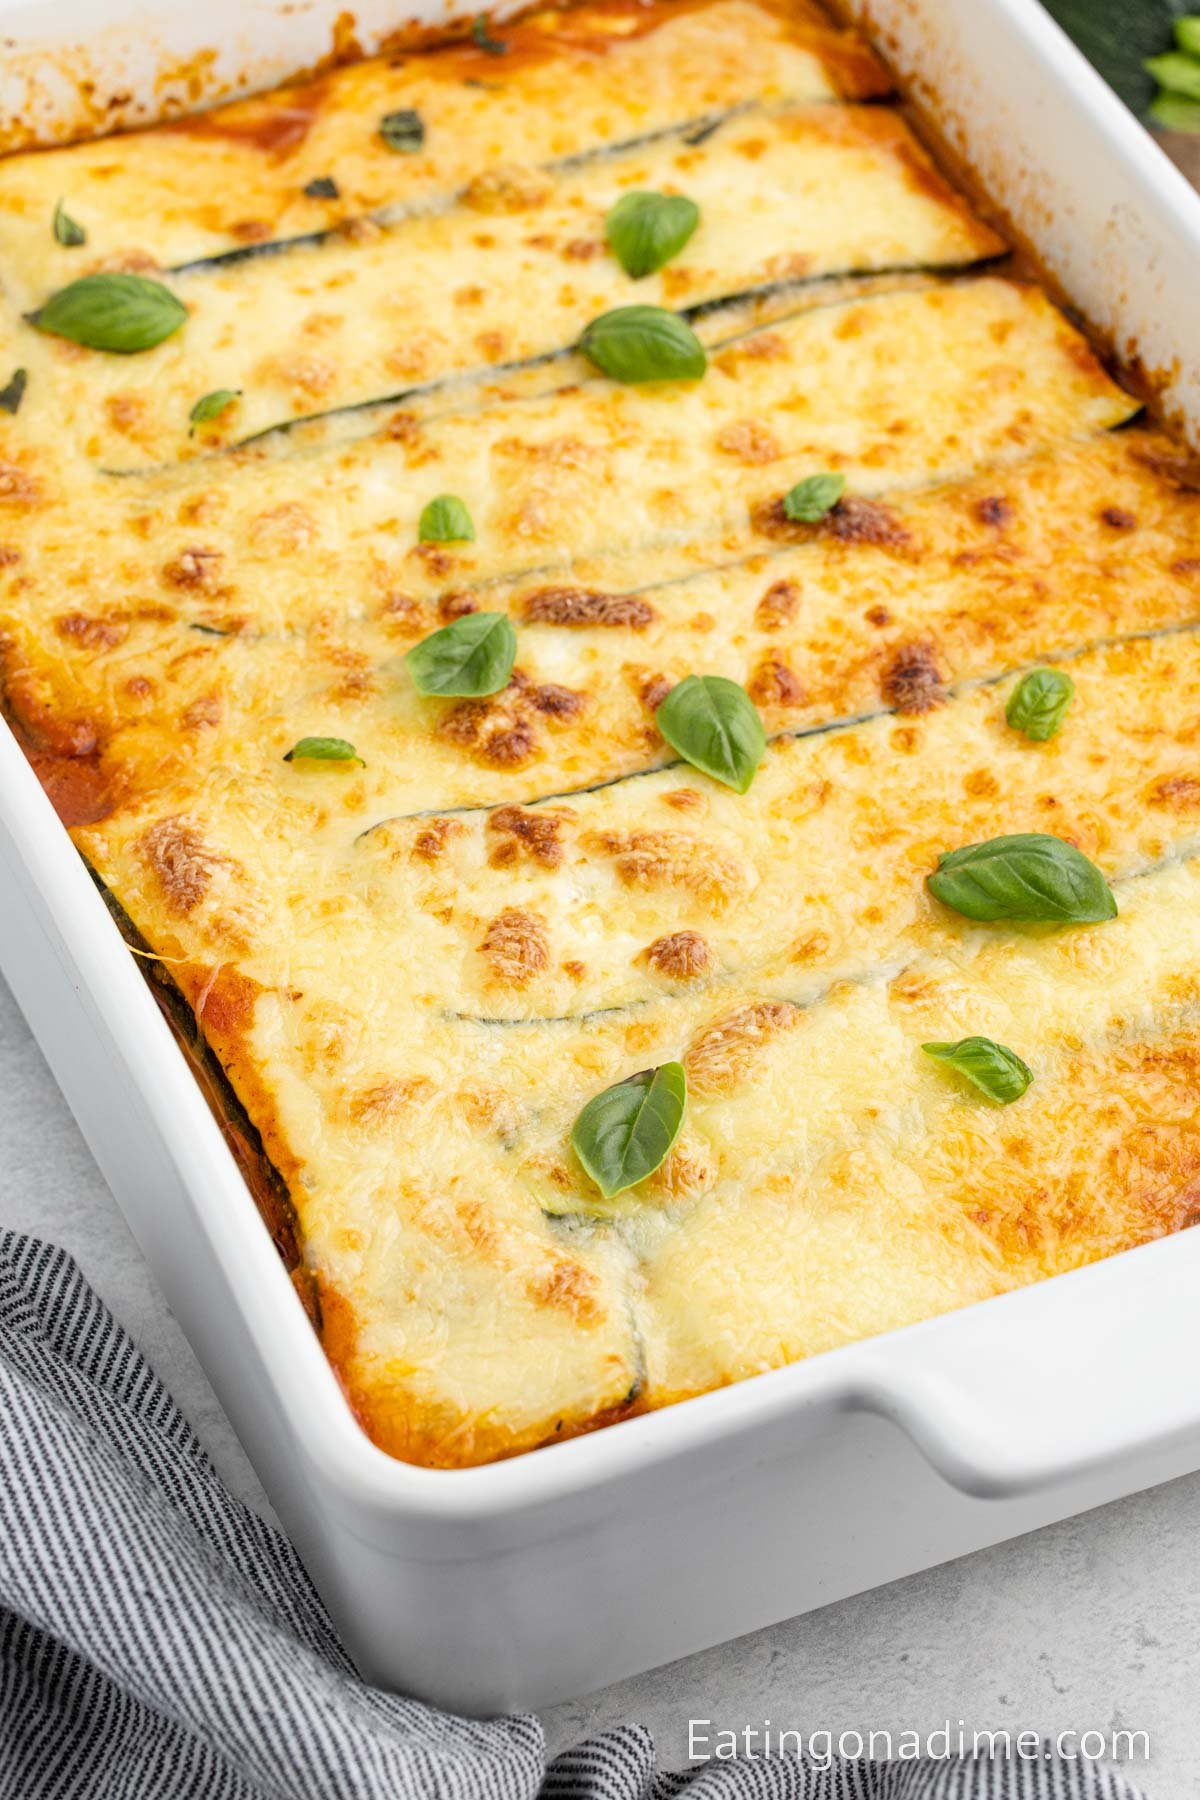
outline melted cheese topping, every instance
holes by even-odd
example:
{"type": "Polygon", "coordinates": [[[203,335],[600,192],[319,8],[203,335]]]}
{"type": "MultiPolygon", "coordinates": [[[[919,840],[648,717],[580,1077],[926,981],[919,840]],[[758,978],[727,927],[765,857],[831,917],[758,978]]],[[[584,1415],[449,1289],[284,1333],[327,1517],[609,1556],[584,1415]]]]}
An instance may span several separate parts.
{"type": "Polygon", "coordinates": [[[365,64],[190,125],[0,164],[0,241],[15,270],[0,321],[0,353],[31,377],[20,413],[0,419],[0,661],[7,709],[90,863],[181,988],[291,1195],[325,1344],[368,1431],[397,1456],[448,1467],[505,1455],[1066,1269],[1192,1222],[1200,1013],[1200,481],[1164,433],[1128,422],[1137,409],[1041,291],[1002,274],[936,275],[999,249],[888,110],[839,103],[886,87],[868,53],[803,10],[720,0],[632,9],[619,1],[506,26],[512,61],[465,47],[365,64]],[[193,309],[180,336],[143,357],[107,358],[34,335],[18,308],[95,261],[174,263],[386,210],[349,234],[172,276],[193,309]],[[973,925],[932,901],[923,881],[945,848],[1033,829],[1075,842],[1114,882],[1119,918],[1089,929],[973,925]],[[573,1120],[603,1086],[676,1056],[689,1071],[685,1127],[655,1176],[604,1204],[568,1148],[573,1120]],[[661,697],[688,673],[721,673],[747,686],[772,741],[744,797],[672,759],[653,722],[661,697]],[[582,323],[631,297],[701,315],[710,368],[700,383],[616,387],[571,353],[582,323]],[[520,648],[510,684],[483,700],[421,699],[403,653],[436,626],[481,607],[510,613],[520,648]],[[660,275],[632,284],[601,245],[603,214],[619,192],[649,185],[698,198],[702,228],[660,275]],[[1013,1046],[1036,1076],[1019,1103],[996,1107],[921,1054],[921,1043],[979,1033],[1013,1046]],[[1019,673],[1046,660],[1070,669],[1076,697],[1058,736],[1033,744],[1004,722],[1019,673]],[[823,469],[845,473],[847,497],[817,526],[791,523],[781,503],[792,483],[823,469]],[[470,545],[418,545],[420,508],[446,491],[468,503],[478,535],[470,545]],[[213,386],[243,386],[240,410],[198,443],[184,435],[190,401],[213,386]],[[422,113],[423,151],[395,157],[363,123],[400,106],[422,113]],[[362,758],[350,767],[284,761],[306,735],[346,736],[362,758]],[[84,254],[46,242],[56,196],[92,231],[84,254]],[[330,418],[236,450],[234,441],[309,410],[330,418]],[[296,196],[315,175],[336,176],[337,201],[296,196]]]}
{"type": "Polygon", "coordinates": [[[1003,248],[945,188],[906,129],[885,109],[824,106],[737,114],[695,146],[688,131],[667,134],[638,149],[591,159],[582,168],[485,170],[448,206],[409,216],[393,226],[325,236],[315,243],[177,274],[171,284],[190,312],[187,330],[137,359],[101,358],[81,393],[73,347],[62,344],[48,359],[58,413],[75,420],[90,454],[114,468],[174,458],[245,438],[300,417],[359,406],[492,364],[513,364],[562,351],[599,312],[634,301],[686,310],[751,292],[843,273],[969,263],[1003,248]],[[658,273],[634,282],[605,247],[604,216],[623,192],[685,190],[701,209],[702,225],[683,254],[658,273]],[[219,387],[242,395],[216,428],[189,439],[188,415],[193,401],[219,387]],[[849,215],[843,201],[848,188],[863,198],[849,215]]]}
{"type": "Polygon", "coordinates": [[[5,262],[50,289],[81,272],[81,253],[57,246],[47,227],[59,198],[89,233],[86,259],[110,258],[122,266],[171,265],[235,248],[320,230],[385,209],[417,205],[460,188],[489,167],[546,164],[709,119],[747,102],[866,99],[888,92],[888,75],[861,40],[837,30],[806,0],[602,0],[601,4],[536,12],[503,27],[508,54],[494,57],[469,41],[428,52],[370,59],[304,83],[181,119],[168,128],[10,157],[0,164],[0,248],[5,262]],[[396,154],[379,134],[380,121],[396,110],[416,111],[426,132],[419,154],[396,154]],[[335,179],[336,199],[312,198],[304,189],[319,179],[335,179]]]}

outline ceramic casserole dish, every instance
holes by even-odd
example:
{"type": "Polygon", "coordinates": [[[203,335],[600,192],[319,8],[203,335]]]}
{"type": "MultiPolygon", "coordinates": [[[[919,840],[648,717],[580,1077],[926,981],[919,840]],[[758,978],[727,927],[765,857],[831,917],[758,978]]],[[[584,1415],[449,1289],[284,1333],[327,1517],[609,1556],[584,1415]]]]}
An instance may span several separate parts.
{"type": "MultiPolygon", "coordinates": [[[[465,1468],[416,1467],[385,1454],[359,1426],[187,1061],[13,735],[0,730],[0,963],[129,1222],[365,1677],[471,1713],[548,1703],[996,1541],[1200,1465],[1200,1403],[1191,1374],[1200,1236],[1184,1231],[1033,1285],[508,1459],[465,1468]]],[[[1188,328],[1200,274],[1200,202],[1032,0],[867,0],[849,11],[879,46],[930,123],[1118,357],[1152,382],[1166,412],[1194,442],[1200,429],[1200,369],[1188,328]]],[[[164,2],[149,37],[134,14],[78,2],[47,22],[42,6],[4,7],[8,66],[0,83],[0,128],[7,144],[63,142],[104,124],[128,125],[285,76],[348,44],[346,18],[331,8],[213,7],[203,20],[164,2]]],[[[366,50],[407,21],[377,5],[354,22],[355,45],[366,50]]]]}

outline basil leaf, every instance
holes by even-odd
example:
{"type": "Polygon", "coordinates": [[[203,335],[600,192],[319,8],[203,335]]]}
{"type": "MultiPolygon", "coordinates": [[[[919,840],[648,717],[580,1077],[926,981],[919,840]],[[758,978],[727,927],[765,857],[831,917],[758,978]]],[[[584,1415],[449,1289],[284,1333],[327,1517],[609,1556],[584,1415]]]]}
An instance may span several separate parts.
{"type": "Polygon", "coordinates": [[[96,349],[123,355],[149,350],[177,331],[187,319],[187,309],[166,286],[142,276],[122,273],[99,273],[83,276],[52,295],[39,310],[27,317],[39,330],[96,349]]]}
{"type": "Polygon", "coordinates": [[[313,179],[304,186],[303,193],[308,197],[319,199],[339,199],[340,191],[336,182],[332,177],[322,176],[313,179]]]}
{"type": "Polygon", "coordinates": [[[583,1167],[608,1200],[647,1178],[663,1163],[680,1131],[687,1103],[686,1073],[681,1063],[673,1061],[635,1075],[595,1096],[582,1110],[571,1133],[571,1143],[583,1167]]]}
{"type": "Polygon", "coordinates": [[[1024,676],[1010,696],[1005,711],[1006,723],[1033,741],[1044,742],[1055,736],[1062,724],[1075,692],[1074,683],[1068,675],[1058,669],[1036,669],[1024,676]]]}
{"type": "Polygon", "coordinates": [[[512,672],[517,646],[516,632],[506,613],[480,612],[460,617],[410,648],[404,659],[417,690],[422,694],[452,697],[482,697],[504,689],[512,672]]]}
{"type": "Polygon", "coordinates": [[[1184,132],[1200,132],[1200,101],[1187,99],[1179,95],[1162,92],[1155,99],[1149,109],[1149,114],[1156,125],[1165,130],[1184,132]]]}
{"type": "Polygon", "coordinates": [[[313,736],[301,739],[282,759],[287,762],[303,760],[344,762],[361,761],[354,746],[344,739],[313,736]]]}
{"type": "Polygon", "coordinates": [[[703,375],[707,366],[706,352],[685,320],[663,308],[646,305],[632,305],[607,311],[591,322],[581,335],[578,348],[594,365],[611,378],[627,384],[663,380],[697,380],[703,375]]]}
{"type": "Polygon", "coordinates": [[[1190,56],[1200,58],[1200,15],[1191,14],[1177,18],[1174,23],[1175,40],[1179,50],[1190,56]]]}
{"type": "Polygon", "coordinates": [[[949,1066],[990,1098],[1002,1104],[1008,1104],[1022,1097],[1034,1079],[1032,1072],[1022,1059],[1008,1047],[984,1036],[972,1036],[954,1043],[925,1042],[920,1048],[930,1057],[949,1066]]]}
{"type": "Polygon", "coordinates": [[[425,126],[420,114],[412,109],[399,109],[385,115],[380,121],[379,132],[389,149],[399,153],[414,153],[422,149],[425,139],[425,126]]]}
{"type": "Polygon", "coordinates": [[[645,277],[661,268],[681,251],[695,232],[700,220],[700,209],[690,198],[650,191],[633,191],[625,194],[610,208],[605,219],[605,234],[610,247],[626,273],[634,279],[645,277]]]}
{"type": "Polygon", "coordinates": [[[197,425],[207,423],[223,414],[241,396],[242,390],[217,389],[203,396],[194,404],[189,413],[191,428],[189,435],[193,435],[197,425]]]}
{"type": "Polygon", "coordinates": [[[79,247],[87,242],[87,232],[65,212],[61,198],[56,204],[52,224],[53,236],[60,245],[67,247],[79,247]]]}
{"type": "Polygon", "coordinates": [[[689,676],[675,686],[656,710],[657,727],[670,746],[695,767],[743,795],[748,790],[765,751],[766,739],[760,715],[743,687],[723,676],[689,676]]]}
{"type": "Polygon", "coordinates": [[[9,381],[0,391],[0,410],[11,415],[16,415],[20,408],[27,386],[27,371],[23,368],[18,368],[13,374],[9,381]]]}
{"type": "Polygon", "coordinates": [[[1145,59],[1144,68],[1167,92],[1195,100],[1200,99],[1200,60],[1176,51],[1145,59]]]}
{"type": "Polygon", "coordinates": [[[937,899],[962,915],[975,920],[1009,920],[1063,923],[1098,923],[1117,916],[1117,903],[1101,871],[1074,846],[1050,834],[1031,833],[1002,836],[941,855],[936,872],[927,877],[927,886],[937,899]]]}
{"type": "Polygon", "coordinates": [[[842,496],[846,484],[844,475],[837,473],[823,473],[808,477],[793,486],[783,499],[783,509],[786,517],[793,522],[816,523],[825,517],[842,496]]]}
{"type": "Polygon", "coordinates": [[[489,33],[487,13],[479,13],[473,20],[471,30],[472,37],[476,45],[486,53],[495,56],[503,56],[509,53],[509,45],[507,41],[494,38],[489,33]]]}
{"type": "Polygon", "coordinates": [[[464,502],[455,496],[442,495],[429,502],[422,511],[419,522],[418,534],[420,542],[455,542],[474,541],[476,534],[471,516],[464,502]]]}

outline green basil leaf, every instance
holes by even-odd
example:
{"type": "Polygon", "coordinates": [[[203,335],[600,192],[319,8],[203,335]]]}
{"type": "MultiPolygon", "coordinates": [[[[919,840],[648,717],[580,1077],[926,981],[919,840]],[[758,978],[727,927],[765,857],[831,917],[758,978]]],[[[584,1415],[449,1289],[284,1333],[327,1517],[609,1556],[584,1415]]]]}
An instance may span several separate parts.
{"type": "Polygon", "coordinates": [[[936,898],[965,917],[983,921],[1006,920],[1064,923],[1098,923],[1117,916],[1117,904],[1103,873],[1075,847],[1051,834],[1031,833],[1002,836],[941,855],[936,872],[927,877],[927,885],[936,898]]]}
{"type": "Polygon", "coordinates": [[[1075,692],[1074,683],[1066,673],[1058,669],[1047,668],[1033,670],[1022,678],[1010,696],[1004,712],[1008,725],[1033,741],[1044,742],[1055,736],[1063,722],[1075,692]]]}
{"type": "Polygon", "coordinates": [[[28,382],[27,371],[22,367],[14,371],[9,381],[0,391],[0,410],[11,415],[16,415],[22,403],[28,382]]]}
{"type": "Polygon", "coordinates": [[[442,495],[429,502],[422,511],[419,522],[418,533],[420,542],[466,542],[475,540],[476,534],[471,516],[464,502],[455,496],[442,495]]]}
{"type": "Polygon", "coordinates": [[[190,435],[194,434],[195,426],[209,422],[223,414],[241,396],[242,390],[217,389],[203,396],[193,405],[188,415],[191,425],[190,435]]]}
{"type": "Polygon", "coordinates": [[[60,245],[67,247],[79,247],[87,242],[87,232],[65,212],[61,198],[56,204],[52,224],[53,236],[60,245]]]}
{"type": "Polygon", "coordinates": [[[412,109],[401,109],[387,113],[380,121],[379,132],[387,146],[395,152],[407,154],[418,152],[423,147],[425,139],[425,126],[420,114],[412,109]]]}
{"type": "Polygon", "coordinates": [[[657,727],[670,746],[695,767],[743,795],[748,790],[765,751],[766,739],[761,717],[743,687],[726,677],[692,675],[675,685],[656,711],[657,727]]]}
{"type": "Polygon", "coordinates": [[[338,199],[341,194],[337,183],[332,177],[322,176],[313,179],[304,186],[303,193],[308,197],[319,199],[338,199]]]}
{"type": "Polygon", "coordinates": [[[659,270],[681,251],[695,232],[700,220],[700,208],[688,197],[649,191],[632,191],[623,195],[608,212],[605,219],[605,233],[610,247],[626,273],[636,280],[659,270]]]}
{"type": "Polygon", "coordinates": [[[1022,1097],[1034,1079],[1032,1072],[1022,1059],[1008,1047],[984,1036],[972,1036],[953,1043],[926,1042],[920,1047],[930,1057],[949,1066],[990,1098],[1002,1104],[1008,1104],[1022,1097]]]}
{"type": "Polygon", "coordinates": [[[1200,58],[1200,15],[1191,14],[1177,18],[1174,23],[1175,40],[1179,50],[1192,57],[1200,58]]]}
{"type": "Polygon", "coordinates": [[[607,311],[588,324],[579,341],[579,350],[606,375],[625,384],[664,380],[697,380],[703,375],[708,364],[704,349],[684,319],[664,309],[646,305],[632,305],[607,311]]]}
{"type": "Polygon", "coordinates": [[[480,612],[460,617],[410,648],[404,659],[417,690],[422,694],[450,697],[482,697],[504,689],[512,672],[517,646],[516,632],[506,613],[480,612]]]}
{"type": "Polygon", "coordinates": [[[286,754],[283,760],[289,762],[305,760],[342,762],[361,761],[354,746],[344,739],[314,736],[301,739],[286,754]]]}
{"type": "Polygon", "coordinates": [[[795,485],[784,497],[783,508],[786,517],[793,522],[816,523],[825,517],[842,496],[846,484],[844,475],[837,473],[821,473],[806,478],[795,485]]]}
{"type": "Polygon", "coordinates": [[[1144,65],[1148,73],[1167,91],[1193,100],[1200,99],[1200,60],[1175,51],[1146,59],[1144,65]]]}
{"type": "Polygon", "coordinates": [[[507,41],[498,39],[490,35],[487,13],[479,13],[473,20],[471,30],[472,37],[476,45],[486,53],[495,56],[503,56],[509,53],[509,45],[507,41]]]}
{"type": "Polygon", "coordinates": [[[1184,132],[1200,132],[1200,100],[1190,100],[1176,94],[1162,92],[1155,98],[1148,111],[1155,124],[1165,130],[1184,132]]]}
{"type": "Polygon", "coordinates": [[[149,350],[177,331],[187,319],[187,309],[167,287],[143,276],[123,273],[100,273],[83,276],[52,295],[37,312],[27,317],[39,330],[93,348],[123,355],[149,350]]]}
{"type": "Polygon", "coordinates": [[[571,1133],[571,1143],[583,1167],[608,1200],[646,1179],[663,1163],[680,1131],[687,1103],[686,1075],[682,1064],[673,1061],[635,1075],[595,1096],[582,1110],[571,1133]]]}

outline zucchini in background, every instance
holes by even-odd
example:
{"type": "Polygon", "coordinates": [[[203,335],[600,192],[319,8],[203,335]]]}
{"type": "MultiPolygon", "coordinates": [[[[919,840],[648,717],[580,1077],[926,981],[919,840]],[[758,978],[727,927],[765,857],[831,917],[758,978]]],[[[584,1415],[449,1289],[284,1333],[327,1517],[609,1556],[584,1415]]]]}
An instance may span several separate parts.
{"type": "Polygon", "coordinates": [[[1140,116],[1146,116],[1156,92],[1156,84],[1144,66],[1145,60],[1172,49],[1174,21],[1197,10],[1193,0],[1043,0],[1043,4],[1128,106],[1140,116]]]}

